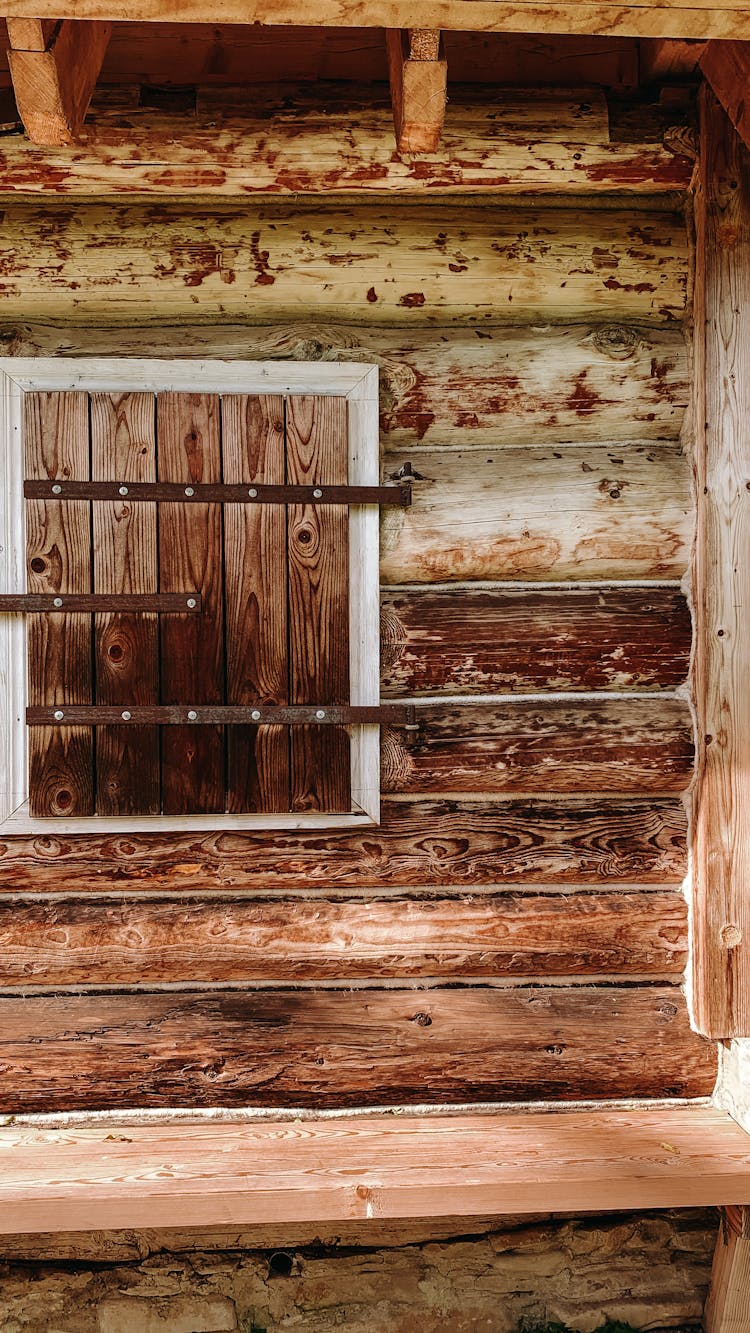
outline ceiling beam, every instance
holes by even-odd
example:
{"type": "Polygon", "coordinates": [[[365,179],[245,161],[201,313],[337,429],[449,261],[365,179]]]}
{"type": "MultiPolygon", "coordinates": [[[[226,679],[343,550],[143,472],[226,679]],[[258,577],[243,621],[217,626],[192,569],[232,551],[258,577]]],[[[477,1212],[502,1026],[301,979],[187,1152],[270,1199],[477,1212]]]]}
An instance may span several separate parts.
{"type": "Polygon", "coordinates": [[[750,42],[712,42],[707,44],[700,63],[701,71],[744,142],[750,148],[750,42]]]}
{"type": "Polygon", "coordinates": [[[447,93],[447,66],[440,31],[431,29],[393,30],[387,31],[387,46],[391,95],[397,149],[399,153],[434,153],[438,148],[444,124],[447,93]]]}
{"type": "Polygon", "coordinates": [[[74,143],[80,134],[88,106],[99,74],[111,31],[110,23],[64,20],[55,22],[43,20],[8,19],[10,45],[8,57],[18,111],[29,138],[37,144],[52,146],[74,143]]]}
{"type": "Polygon", "coordinates": [[[4,0],[4,11],[9,18],[73,18],[77,19],[180,22],[404,28],[418,26],[423,28],[590,35],[656,38],[663,37],[695,39],[750,39],[750,0],[630,0],[502,0],[262,0],[127,0],[41,0],[4,0]]]}

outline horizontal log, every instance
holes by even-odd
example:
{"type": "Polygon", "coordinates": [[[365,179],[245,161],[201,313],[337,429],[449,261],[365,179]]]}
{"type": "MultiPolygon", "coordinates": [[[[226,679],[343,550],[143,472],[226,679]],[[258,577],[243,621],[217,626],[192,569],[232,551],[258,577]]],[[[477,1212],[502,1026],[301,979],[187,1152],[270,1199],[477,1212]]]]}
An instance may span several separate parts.
{"type": "Polygon", "coordinates": [[[615,324],[565,327],[464,329],[448,327],[424,329],[339,327],[309,322],[286,326],[243,327],[186,325],[130,328],[51,326],[0,328],[0,344],[9,355],[213,356],[225,358],[363,362],[379,366],[381,436],[387,444],[495,444],[503,437],[517,444],[645,439],[679,439],[689,394],[686,341],[677,325],[654,329],[615,324]]]}
{"type": "Polygon", "coordinates": [[[251,323],[314,317],[356,323],[393,321],[413,325],[446,322],[477,324],[608,320],[662,323],[683,317],[687,276],[687,242],[683,219],[676,213],[481,208],[445,204],[438,210],[404,204],[326,207],[273,204],[236,207],[185,205],[178,210],[161,203],[64,205],[12,201],[3,210],[4,242],[14,261],[0,275],[4,318],[147,324],[185,318],[206,322],[236,319],[251,323]]]}
{"type": "MultiPolygon", "coordinates": [[[[393,117],[380,87],[322,85],[311,95],[295,88],[286,92],[218,90],[198,97],[197,107],[169,112],[138,104],[140,89],[134,90],[133,105],[121,108],[119,90],[103,92],[79,136],[81,151],[73,155],[56,148],[41,149],[21,136],[5,137],[0,145],[0,194],[35,194],[54,188],[55,194],[82,197],[130,196],[243,198],[248,195],[333,194],[356,190],[359,195],[421,195],[426,188],[444,194],[472,191],[494,196],[622,193],[633,197],[688,189],[693,164],[656,143],[610,143],[607,105],[600,88],[567,94],[550,90],[498,90],[488,102],[467,101],[466,90],[453,89],[443,139],[425,160],[394,151],[393,117]]],[[[439,62],[420,62],[434,71],[439,62]]]]}
{"type": "MultiPolygon", "coordinates": [[[[278,25],[312,24],[339,27],[426,27],[475,31],[590,34],[611,37],[746,38],[750,21],[749,0],[731,0],[718,6],[711,0],[635,0],[635,4],[614,0],[466,0],[371,0],[365,5],[359,0],[274,0],[188,0],[129,0],[128,18],[131,22],[236,23],[278,25]]],[[[121,18],[122,7],[111,0],[4,0],[6,13],[13,17],[121,18]]]]}
{"type": "Polygon", "coordinates": [[[44,997],[0,1000],[0,1063],[4,1076],[0,1099],[1,1113],[164,1106],[340,1106],[623,1097],[706,1096],[712,1091],[716,1070],[716,1048],[690,1030],[686,1005],[678,986],[402,991],[234,992],[44,997]]]}
{"type": "Polygon", "coordinates": [[[684,792],[692,777],[694,752],[692,719],[685,701],[656,697],[652,699],[540,701],[471,704],[459,699],[416,706],[416,732],[397,726],[383,729],[381,752],[382,790],[409,795],[434,793],[555,792],[684,792]]]}
{"type": "MultiPolygon", "coordinates": [[[[409,460],[416,478],[410,510],[384,513],[381,523],[381,580],[386,583],[431,583],[442,580],[503,579],[552,580],[680,578],[688,567],[693,530],[690,468],[679,448],[639,445],[620,446],[432,451],[422,447],[410,451],[409,460]]],[[[398,475],[398,453],[385,456],[385,476],[398,475]]]]}
{"type": "Polygon", "coordinates": [[[686,964],[687,906],[681,894],[655,891],[646,893],[504,896],[431,901],[222,901],[181,903],[175,900],[94,904],[78,902],[0,904],[0,987],[45,987],[206,983],[339,982],[373,979],[502,979],[540,977],[679,976],[686,964]]]}
{"type": "Polygon", "coordinates": [[[691,646],[691,619],[683,594],[671,588],[531,589],[469,588],[384,588],[381,600],[381,688],[384,696],[448,693],[460,695],[530,691],[623,690],[670,689],[686,680],[691,646]]]}
{"type": "Polygon", "coordinates": [[[204,891],[238,889],[252,891],[378,890],[388,894],[395,889],[520,884],[679,884],[686,874],[685,811],[677,799],[496,800],[383,800],[380,828],[332,833],[251,834],[171,835],[168,841],[158,835],[36,836],[5,838],[0,842],[0,892],[100,893],[115,890],[204,891]]]}

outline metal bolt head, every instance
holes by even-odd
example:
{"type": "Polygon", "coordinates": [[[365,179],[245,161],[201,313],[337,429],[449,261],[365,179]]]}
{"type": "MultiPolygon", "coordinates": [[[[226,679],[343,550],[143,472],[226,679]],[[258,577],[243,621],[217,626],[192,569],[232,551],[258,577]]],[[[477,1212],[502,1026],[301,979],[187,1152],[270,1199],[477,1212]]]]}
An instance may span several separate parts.
{"type": "Polygon", "coordinates": [[[260,711],[256,709],[252,711],[251,716],[254,721],[260,720],[261,716],[260,711]]]}
{"type": "Polygon", "coordinates": [[[196,600],[193,596],[187,599],[187,607],[190,609],[194,609],[197,604],[196,600]]]}
{"type": "Polygon", "coordinates": [[[324,720],[326,716],[325,710],[320,709],[316,711],[315,716],[317,720],[324,720]]]}
{"type": "Polygon", "coordinates": [[[189,721],[197,721],[197,712],[194,710],[189,710],[187,716],[189,721]]]}
{"type": "Polygon", "coordinates": [[[54,484],[52,487],[52,493],[57,495],[61,493],[62,489],[59,484],[54,484]]]}
{"type": "Polygon", "coordinates": [[[122,720],[126,721],[131,720],[131,712],[126,710],[121,713],[122,720]]]}
{"type": "Polygon", "coordinates": [[[57,608],[63,607],[63,599],[60,597],[55,597],[53,600],[53,605],[57,608]]]}
{"type": "Polygon", "coordinates": [[[184,492],[185,495],[189,497],[194,495],[194,488],[191,486],[186,486],[184,492]]]}
{"type": "Polygon", "coordinates": [[[64,717],[64,712],[61,710],[56,710],[54,713],[54,717],[56,721],[61,721],[64,717]]]}
{"type": "Polygon", "coordinates": [[[257,488],[252,487],[248,489],[248,496],[251,498],[256,498],[258,494],[257,488]]]}
{"type": "Polygon", "coordinates": [[[119,494],[122,496],[126,496],[128,493],[128,487],[122,484],[119,488],[119,494]]]}
{"type": "Polygon", "coordinates": [[[322,498],[323,493],[320,488],[315,488],[313,491],[313,497],[317,499],[322,498]]]}

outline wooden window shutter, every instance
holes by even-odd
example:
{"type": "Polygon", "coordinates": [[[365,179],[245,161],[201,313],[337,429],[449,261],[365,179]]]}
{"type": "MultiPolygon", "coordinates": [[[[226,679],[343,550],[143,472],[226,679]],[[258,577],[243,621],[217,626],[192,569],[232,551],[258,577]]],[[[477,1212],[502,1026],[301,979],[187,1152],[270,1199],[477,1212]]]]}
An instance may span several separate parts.
{"type": "MultiPolygon", "coordinates": [[[[104,603],[94,614],[32,615],[29,622],[29,703],[44,705],[226,705],[345,704],[349,702],[349,592],[348,509],[343,505],[133,501],[126,493],[121,500],[27,500],[29,591],[59,593],[94,592],[104,603]],[[200,594],[200,614],[107,609],[106,595],[200,594]]],[[[341,397],[297,397],[175,392],[122,394],[28,393],[25,408],[26,475],[29,479],[196,484],[297,484],[315,487],[348,482],[347,402],[341,397]]],[[[30,810],[37,816],[238,814],[351,811],[350,740],[344,727],[227,725],[101,725],[30,729],[30,810]]]]}

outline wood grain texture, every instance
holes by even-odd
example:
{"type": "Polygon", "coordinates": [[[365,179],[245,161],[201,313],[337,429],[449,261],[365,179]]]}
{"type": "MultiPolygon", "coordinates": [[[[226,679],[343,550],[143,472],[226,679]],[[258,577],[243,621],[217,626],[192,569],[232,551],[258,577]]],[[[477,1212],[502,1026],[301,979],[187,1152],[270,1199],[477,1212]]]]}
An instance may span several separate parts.
{"type": "MultiPolygon", "coordinates": [[[[287,522],[285,506],[224,505],[223,511],[227,672],[226,703],[280,705],[289,703],[288,668],[287,522]]],[[[286,479],[285,455],[284,402],[282,397],[225,395],[221,403],[223,481],[229,483],[283,484],[286,479]]],[[[245,811],[287,811],[290,807],[290,735],[284,727],[229,727],[227,734],[227,811],[234,813],[245,811]]]]}
{"type": "Polygon", "coordinates": [[[675,326],[653,329],[613,323],[573,326],[466,329],[448,326],[425,329],[338,326],[310,321],[287,325],[205,327],[194,323],[158,327],[60,326],[0,325],[0,341],[5,355],[221,356],[227,358],[320,361],[359,361],[379,367],[381,437],[386,445],[477,445],[607,442],[679,439],[690,392],[686,344],[681,330],[675,326]]]}
{"type": "Polygon", "coordinates": [[[0,1000],[0,1056],[6,1075],[0,1106],[3,1113],[139,1106],[341,1106],[519,1100],[710,1095],[716,1075],[716,1049],[690,1030],[685,1003],[677,986],[636,988],[544,988],[484,990],[274,992],[111,996],[67,996],[0,1000]]]}
{"type": "Polygon", "coordinates": [[[471,325],[596,321],[617,315],[617,321],[659,325],[683,318],[687,277],[687,241],[681,214],[610,210],[496,209],[445,205],[437,220],[431,210],[402,203],[321,208],[279,203],[238,207],[186,205],[177,210],[153,200],[149,205],[87,204],[81,207],[13,202],[4,209],[4,232],[15,257],[12,269],[0,275],[4,318],[149,324],[182,319],[258,323],[311,318],[357,324],[393,322],[412,327],[448,323],[471,325]]]}
{"type": "MultiPolygon", "coordinates": [[[[33,593],[87,592],[91,590],[91,542],[89,505],[85,502],[27,501],[27,588],[33,593]]],[[[89,815],[94,813],[94,751],[93,728],[75,727],[64,730],[40,728],[29,739],[29,783],[31,812],[40,815],[89,815]]],[[[83,613],[63,617],[31,616],[28,624],[29,704],[92,703],[91,619],[83,613]]],[[[89,405],[86,393],[26,394],[24,407],[25,463],[29,478],[89,479],[89,405]]]]}
{"type": "MultiPolygon", "coordinates": [[[[494,88],[491,102],[464,86],[453,89],[440,150],[404,147],[393,152],[393,122],[380,85],[322,84],[313,93],[283,82],[279,88],[199,89],[196,105],[172,110],[158,106],[159,96],[136,88],[104,90],[88,115],[78,155],[6,136],[0,155],[0,194],[43,194],[53,183],[57,194],[79,198],[117,196],[188,199],[196,194],[227,200],[253,195],[334,195],[356,191],[360,197],[418,197],[426,188],[450,198],[470,191],[508,200],[521,194],[551,199],[568,191],[589,199],[617,192],[643,202],[687,190],[692,163],[641,132],[629,134],[628,141],[609,142],[606,102],[598,88],[568,93],[529,89],[523,93],[494,88]]],[[[404,71],[411,85],[437,79],[437,87],[411,87],[422,106],[445,93],[444,62],[405,62],[404,71]]],[[[410,125],[408,143],[430,143],[423,126],[410,125]]],[[[675,128],[685,118],[675,110],[675,128]]]]}
{"type": "Polygon", "coordinates": [[[218,901],[181,903],[177,900],[112,902],[0,903],[0,987],[40,987],[180,984],[346,982],[371,979],[505,980],[538,977],[678,977],[685,966],[687,950],[687,907],[678,892],[468,897],[430,901],[218,901]]]}
{"type": "Polygon", "coordinates": [[[693,731],[689,708],[682,700],[658,698],[651,700],[521,701],[467,704],[452,697],[450,701],[420,704],[416,710],[417,732],[388,727],[382,735],[381,763],[383,791],[402,794],[524,792],[629,792],[635,795],[685,791],[693,775],[693,731]]]}
{"type": "Polygon", "coordinates": [[[704,1316],[705,1333],[743,1333],[750,1322],[750,1238],[747,1234],[747,1207],[733,1207],[722,1210],[720,1228],[715,1251],[710,1290],[704,1316]]]}
{"type": "Polygon", "coordinates": [[[720,41],[707,43],[700,60],[700,70],[737,131],[746,145],[750,146],[750,118],[746,104],[748,80],[750,76],[750,63],[745,42],[720,41]]]}
{"type": "MultiPolygon", "coordinates": [[[[222,579],[222,517],[218,504],[163,505],[159,525],[160,591],[198,591],[202,596],[201,616],[165,616],[160,623],[162,703],[223,703],[224,690],[223,596],[222,579]]],[[[159,481],[220,482],[221,462],[219,399],[214,395],[164,393],[157,395],[157,432],[159,456],[159,481]]],[[[162,737],[162,809],[165,814],[208,813],[224,811],[224,740],[221,727],[167,727],[162,737]]]]}
{"type": "MultiPolygon", "coordinates": [[[[308,1232],[311,1238],[347,1236],[352,1225],[365,1244],[381,1242],[384,1218],[394,1218],[393,1231],[403,1237],[404,1218],[419,1219],[423,1240],[440,1219],[529,1214],[531,1210],[560,1212],[715,1205],[725,1198],[745,1196],[750,1168],[744,1134],[725,1114],[708,1105],[653,1109],[538,1112],[510,1111],[485,1115],[371,1117],[257,1124],[107,1125],[56,1130],[7,1126],[1,1132],[0,1145],[13,1167],[2,1175],[0,1227],[10,1233],[88,1232],[88,1251],[109,1239],[105,1232],[119,1229],[119,1247],[109,1248],[108,1261],[143,1257],[122,1252],[141,1233],[145,1199],[151,1228],[180,1228],[183,1249],[186,1229],[220,1225],[225,1232],[258,1225],[286,1226],[286,1236],[304,1235],[311,1223],[340,1223],[308,1232]]],[[[607,1241],[608,1249],[623,1244],[619,1226],[607,1241]]],[[[559,1256],[558,1229],[549,1244],[559,1256]]],[[[29,1235],[28,1246],[34,1254],[40,1241],[29,1235]]],[[[466,1236],[466,1223],[453,1233],[466,1236]]]]}
{"type": "MultiPolygon", "coordinates": [[[[627,446],[434,451],[422,448],[410,450],[409,459],[415,475],[411,509],[384,512],[381,522],[381,578],[385,584],[498,579],[554,580],[680,578],[688,568],[692,535],[692,504],[688,463],[679,449],[636,444],[627,446]]],[[[384,459],[385,476],[398,472],[397,454],[384,459]]]]}
{"type": "Polygon", "coordinates": [[[440,32],[431,30],[428,57],[417,53],[412,33],[402,29],[390,29],[386,34],[390,87],[397,153],[430,154],[438,151],[445,117],[447,94],[447,61],[440,43],[440,32]]]}
{"type": "Polygon", "coordinates": [[[551,800],[383,800],[381,828],[339,833],[172,835],[168,841],[157,836],[35,836],[4,838],[0,844],[0,892],[35,891],[101,893],[104,888],[134,891],[297,890],[302,880],[307,890],[379,890],[531,884],[629,884],[680,885],[686,873],[686,817],[681,801],[674,799],[551,800]]]}
{"type": "Polygon", "coordinates": [[[684,596],[675,589],[603,587],[589,590],[566,585],[554,590],[516,590],[507,587],[479,588],[463,587],[384,589],[381,601],[381,676],[383,697],[442,693],[468,695],[512,692],[669,689],[684,683],[688,673],[692,624],[684,596]]]}
{"type": "Polygon", "coordinates": [[[87,21],[74,23],[64,20],[48,30],[45,46],[39,51],[39,39],[45,36],[44,24],[39,22],[37,34],[19,30],[12,21],[9,30],[10,48],[8,58],[16,103],[28,136],[35,143],[47,145],[69,145],[77,141],[99,73],[111,30],[111,24],[87,21]],[[30,34],[33,42],[32,49],[25,49],[30,34]],[[25,44],[16,50],[17,38],[25,44]]]}
{"type": "MultiPolygon", "coordinates": [[[[288,637],[289,703],[323,705],[349,702],[350,691],[349,656],[349,516],[345,507],[322,505],[288,505],[288,637]]],[[[293,397],[286,401],[286,470],[288,483],[307,485],[344,484],[348,481],[348,446],[347,405],[345,398],[293,397]]],[[[341,727],[303,727],[293,728],[290,736],[291,806],[293,810],[342,811],[351,809],[350,749],[348,733],[341,727]]]]}
{"type": "MultiPolygon", "coordinates": [[[[208,8],[204,0],[130,0],[126,15],[130,22],[200,22],[390,28],[416,26],[432,28],[540,33],[566,33],[599,35],[605,37],[746,37],[750,23],[750,8],[746,0],[736,0],[716,6],[713,0],[645,0],[627,5],[615,0],[459,0],[423,0],[416,6],[403,0],[317,0],[251,0],[218,0],[208,8]]],[[[123,18],[122,7],[113,5],[112,0],[66,0],[6,0],[5,7],[11,17],[29,17],[31,9],[42,17],[55,17],[60,10],[73,10],[77,18],[123,18]]]]}
{"type": "Polygon", "coordinates": [[[699,744],[699,779],[695,799],[694,845],[695,883],[693,982],[695,1019],[701,1031],[716,1038],[750,1036],[750,898],[746,889],[750,824],[744,776],[750,765],[750,715],[746,688],[750,649],[750,626],[746,612],[745,568],[750,555],[747,481],[750,456],[745,423],[750,406],[748,346],[750,335],[750,156],[712,94],[706,90],[702,96],[701,175],[696,207],[698,234],[696,310],[696,367],[697,421],[706,423],[697,440],[697,539],[694,569],[696,640],[694,686],[699,744]]]}
{"type": "MultiPolygon", "coordinates": [[[[93,572],[94,592],[122,594],[154,593],[159,590],[157,520],[157,505],[149,503],[135,503],[127,499],[92,504],[93,572]]],[[[159,703],[159,633],[157,616],[143,612],[131,613],[98,613],[94,621],[94,661],[97,704],[142,705],[159,703]]],[[[154,727],[98,727],[96,733],[96,808],[98,815],[159,814],[161,806],[159,729],[154,727]]],[[[155,399],[152,394],[98,395],[91,395],[92,480],[156,481],[155,399]]]]}

